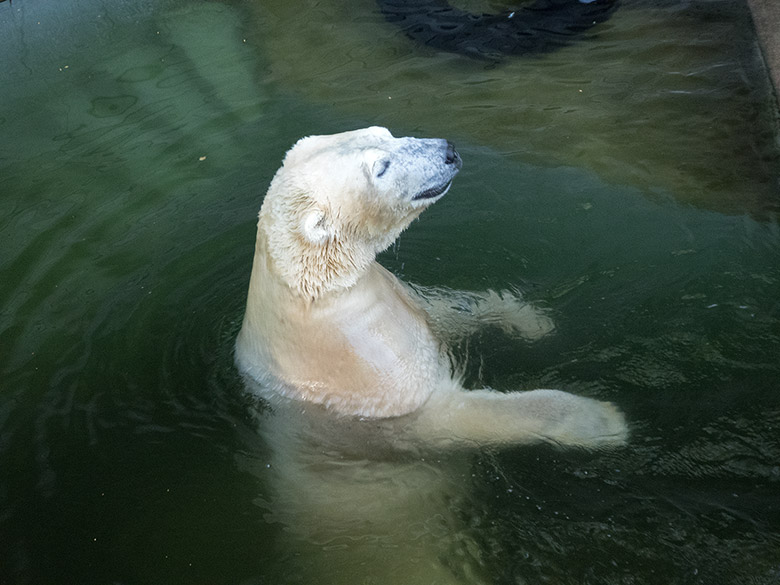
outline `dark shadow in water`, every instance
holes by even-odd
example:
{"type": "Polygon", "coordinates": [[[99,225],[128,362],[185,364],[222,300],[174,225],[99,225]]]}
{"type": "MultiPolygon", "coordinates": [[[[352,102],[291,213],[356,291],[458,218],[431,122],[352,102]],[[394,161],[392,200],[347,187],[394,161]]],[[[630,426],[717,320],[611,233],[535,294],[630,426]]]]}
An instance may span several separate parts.
{"type": "Polygon", "coordinates": [[[388,21],[397,23],[410,38],[440,50],[462,54],[477,58],[495,59],[503,55],[526,55],[548,53],[570,44],[595,25],[608,20],[619,2],[613,0],[536,0],[533,4],[497,14],[475,14],[455,8],[445,0],[378,0],[382,12],[388,21]]]}

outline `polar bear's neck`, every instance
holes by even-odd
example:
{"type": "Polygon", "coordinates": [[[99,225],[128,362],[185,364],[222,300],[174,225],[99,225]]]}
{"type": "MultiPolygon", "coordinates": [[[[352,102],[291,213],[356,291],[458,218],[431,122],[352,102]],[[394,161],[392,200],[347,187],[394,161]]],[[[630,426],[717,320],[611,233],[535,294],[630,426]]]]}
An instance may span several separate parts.
{"type": "Polygon", "coordinates": [[[292,189],[292,194],[276,188],[278,183],[288,186],[275,178],[263,204],[259,216],[256,253],[265,254],[269,261],[268,269],[301,297],[313,301],[327,294],[336,293],[353,287],[375,261],[377,254],[391,245],[409,223],[421,213],[422,208],[397,212],[372,210],[371,214],[359,214],[356,220],[350,213],[330,213],[326,219],[327,228],[322,228],[325,235],[321,241],[312,241],[307,235],[305,225],[312,203],[306,193],[296,196],[297,190],[292,189]]]}
{"type": "Polygon", "coordinates": [[[374,250],[358,244],[349,238],[334,237],[322,245],[314,247],[302,246],[296,254],[296,261],[281,272],[288,272],[287,282],[305,297],[314,300],[326,294],[351,288],[369,268],[376,255],[374,250]]]}
{"type": "Polygon", "coordinates": [[[298,233],[287,231],[281,232],[266,228],[261,214],[258,230],[257,253],[264,253],[271,262],[271,272],[281,278],[285,284],[302,297],[313,301],[327,294],[349,289],[363,276],[374,261],[378,252],[376,246],[362,240],[354,234],[339,234],[319,245],[313,245],[298,233]]]}

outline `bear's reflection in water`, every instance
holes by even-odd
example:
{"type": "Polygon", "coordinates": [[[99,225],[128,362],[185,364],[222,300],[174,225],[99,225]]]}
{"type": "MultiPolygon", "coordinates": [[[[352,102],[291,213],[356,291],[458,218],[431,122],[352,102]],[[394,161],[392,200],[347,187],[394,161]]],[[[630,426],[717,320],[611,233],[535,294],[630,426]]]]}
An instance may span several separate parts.
{"type": "Polygon", "coordinates": [[[395,585],[477,584],[489,582],[468,518],[473,452],[460,443],[456,450],[432,450],[415,441],[409,431],[415,426],[414,414],[394,419],[370,420],[335,416],[322,407],[274,398],[271,407],[258,410],[258,427],[264,442],[271,451],[269,458],[250,461],[248,470],[262,480],[268,491],[259,503],[267,510],[266,521],[282,525],[280,538],[274,544],[276,565],[271,573],[280,572],[285,583],[336,585],[380,584],[395,585]]]}

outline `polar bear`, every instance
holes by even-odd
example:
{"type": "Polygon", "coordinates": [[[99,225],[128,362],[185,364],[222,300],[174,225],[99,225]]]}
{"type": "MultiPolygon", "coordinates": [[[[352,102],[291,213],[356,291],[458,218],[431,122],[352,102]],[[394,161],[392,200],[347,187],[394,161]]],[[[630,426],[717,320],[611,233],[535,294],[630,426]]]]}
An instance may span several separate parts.
{"type": "Polygon", "coordinates": [[[444,341],[434,333],[437,323],[456,323],[458,319],[441,317],[441,310],[454,304],[462,308],[452,312],[468,321],[505,315],[510,323],[512,308],[531,325],[530,336],[551,326],[509,293],[464,294],[458,302],[416,292],[378,264],[375,255],[387,248],[416,217],[447,193],[463,162],[451,143],[441,139],[395,138],[386,128],[372,127],[333,135],[304,137],[289,151],[269,187],[259,215],[255,252],[244,321],[235,346],[238,369],[267,394],[323,406],[334,414],[379,419],[408,416],[407,428],[416,440],[452,445],[461,443],[491,444],[545,441],[555,444],[588,447],[619,445],[627,439],[625,419],[612,404],[549,389],[506,393],[488,389],[464,390],[454,372],[444,341]]]}
{"type": "Polygon", "coordinates": [[[236,344],[236,362],[250,389],[262,398],[257,411],[260,446],[237,455],[242,468],[255,475],[263,488],[258,501],[266,521],[283,528],[272,542],[274,565],[265,568],[269,580],[288,583],[339,585],[370,583],[374,585],[473,585],[494,582],[469,523],[461,521],[470,509],[471,454],[476,446],[538,442],[585,447],[617,446],[627,440],[624,417],[610,404],[554,390],[503,393],[489,389],[464,390],[447,348],[486,322],[532,340],[552,330],[552,321],[510,292],[465,293],[408,287],[374,260],[422,211],[445,195],[461,166],[461,158],[447,140],[395,138],[384,128],[374,127],[340,134],[303,138],[289,151],[271,183],[261,208],[245,316],[236,344]]]}

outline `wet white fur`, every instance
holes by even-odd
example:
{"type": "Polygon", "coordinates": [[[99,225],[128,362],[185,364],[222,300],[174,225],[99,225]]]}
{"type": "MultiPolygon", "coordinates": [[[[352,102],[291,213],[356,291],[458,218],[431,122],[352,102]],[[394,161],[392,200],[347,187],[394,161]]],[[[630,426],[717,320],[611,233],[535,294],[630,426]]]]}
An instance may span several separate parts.
{"type": "Polygon", "coordinates": [[[405,227],[436,199],[414,199],[422,192],[446,185],[458,170],[446,162],[444,141],[393,137],[386,129],[376,127],[329,136],[302,138],[289,152],[271,184],[260,211],[255,254],[244,322],[236,345],[238,368],[265,393],[325,406],[336,415],[354,415],[373,418],[410,417],[405,429],[418,439],[433,444],[546,442],[587,447],[623,444],[628,432],[622,415],[613,405],[555,390],[502,393],[490,389],[464,390],[452,372],[441,337],[447,336],[436,323],[465,323],[459,334],[468,334],[481,321],[494,322],[532,338],[552,329],[551,322],[510,293],[469,293],[454,302],[447,295],[417,294],[374,261],[376,254],[390,245],[405,227]],[[440,319],[443,310],[455,318],[440,319]]]}

